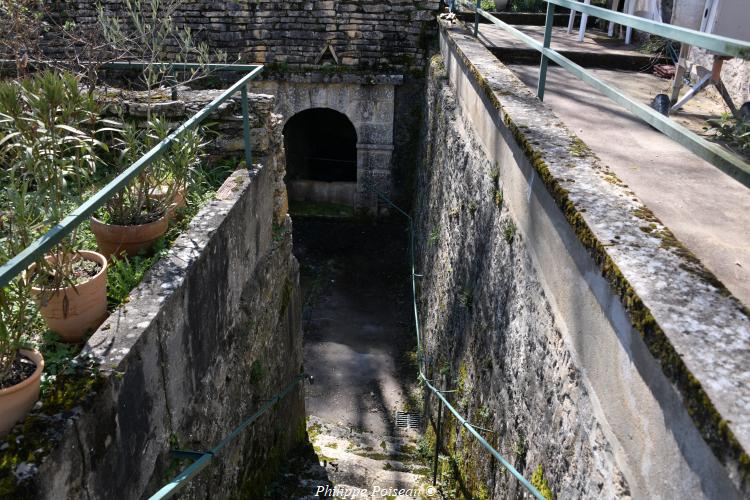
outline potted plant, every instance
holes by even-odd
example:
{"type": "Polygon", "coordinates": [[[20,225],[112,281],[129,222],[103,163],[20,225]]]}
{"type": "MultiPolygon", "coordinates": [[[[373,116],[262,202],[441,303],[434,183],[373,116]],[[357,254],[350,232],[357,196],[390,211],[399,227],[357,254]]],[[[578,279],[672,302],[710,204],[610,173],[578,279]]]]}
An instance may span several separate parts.
{"type": "Polygon", "coordinates": [[[93,251],[65,249],[44,257],[49,267],[45,269],[32,264],[28,273],[31,277],[33,295],[37,298],[38,306],[48,328],[58,334],[62,341],[73,343],[80,342],[86,334],[96,329],[107,318],[107,260],[104,255],[93,251]],[[60,278],[55,278],[59,272],[60,278]]]}
{"type": "MultiPolygon", "coordinates": [[[[91,221],[91,228],[101,252],[108,257],[122,255],[133,256],[150,250],[156,241],[167,231],[170,218],[185,204],[187,190],[193,179],[196,164],[200,162],[200,151],[204,144],[200,132],[193,130],[184,133],[174,141],[170,149],[140,173],[129,185],[112,197],[91,221]]],[[[155,117],[147,122],[145,130],[132,123],[126,124],[118,142],[119,155],[117,162],[121,170],[127,168],[150,149],[168,136],[170,132],[169,124],[159,117],[155,117]]]]}
{"type": "Polygon", "coordinates": [[[3,317],[0,326],[0,437],[4,436],[12,428],[15,423],[23,418],[34,405],[39,397],[41,375],[44,367],[44,361],[42,356],[38,351],[24,348],[20,333],[26,325],[28,316],[18,318],[19,313],[24,315],[30,311],[24,309],[24,305],[28,307],[32,302],[27,294],[24,304],[19,304],[19,296],[16,290],[6,287],[0,294],[0,310],[3,317]]]}
{"type": "MultiPolygon", "coordinates": [[[[31,408],[38,398],[43,359],[39,353],[26,348],[24,338],[31,330],[36,316],[29,283],[19,276],[0,289],[0,437],[4,436],[31,408]]],[[[15,113],[20,107],[16,97],[17,87],[0,83],[0,178],[2,189],[0,193],[1,206],[0,215],[0,262],[6,262],[33,241],[34,234],[38,227],[38,218],[32,209],[35,205],[25,196],[22,183],[13,181],[17,172],[7,168],[18,153],[7,146],[16,137],[13,125],[14,121],[7,113],[15,113]]]]}
{"type": "MultiPolygon", "coordinates": [[[[4,436],[15,424],[25,416],[39,398],[40,382],[44,364],[43,356],[37,351],[27,347],[24,338],[31,330],[36,317],[30,286],[25,280],[19,278],[0,289],[0,437],[4,436]]],[[[23,224],[20,231],[13,231],[12,236],[19,237],[10,242],[7,217],[3,215],[1,228],[3,239],[0,249],[0,256],[3,262],[22,249],[23,233],[30,227],[23,224]]]]}
{"type": "MultiPolygon", "coordinates": [[[[0,86],[0,158],[3,164],[3,183],[7,217],[5,247],[11,247],[10,239],[23,243],[21,249],[63,219],[71,209],[80,203],[90,185],[99,160],[98,152],[107,148],[94,136],[114,129],[102,127],[98,108],[92,96],[81,92],[78,80],[72,75],[48,71],[17,82],[5,83],[0,86]]],[[[57,333],[67,342],[77,342],[101,323],[106,316],[106,260],[99,253],[81,250],[80,239],[76,230],[53,248],[52,252],[32,265],[21,278],[25,282],[49,328],[57,333]]]]}
{"type": "Polygon", "coordinates": [[[204,149],[208,144],[204,139],[202,128],[198,127],[184,132],[173,144],[169,154],[165,160],[170,180],[169,184],[166,188],[171,187],[172,196],[169,195],[170,189],[161,189],[165,196],[170,200],[170,217],[179,217],[182,210],[186,207],[188,194],[190,187],[197,182],[200,176],[198,170],[205,156],[204,149]]]}

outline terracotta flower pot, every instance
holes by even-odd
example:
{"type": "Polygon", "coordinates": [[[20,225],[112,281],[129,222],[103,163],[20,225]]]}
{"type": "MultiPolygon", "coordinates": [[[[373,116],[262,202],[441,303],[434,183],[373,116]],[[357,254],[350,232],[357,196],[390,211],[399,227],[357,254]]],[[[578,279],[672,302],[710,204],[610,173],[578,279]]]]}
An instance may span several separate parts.
{"type": "MultiPolygon", "coordinates": [[[[172,202],[168,208],[168,216],[170,220],[176,219],[179,215],[178,210],[185,208],[187,204],[186,197],[186,188],[182,187],[181,189],[177,190],[173,193],[173,198],[172,202]]],[[[153,199],[161,200],[165,197],[169,187],[164,186],[164,187],[158,189],[152,194],[153,199]]]]}
{"type": "Polygon", "coordinates": [[[34,405],[39,398],[40,386],[40,380],[44,365],[44,361],[42,356],[38,351],[24,350],[19,351],[28,358],[35,362],[36,368],[32,375],[21,382],[5,389],[0,389],[0,437],[6,435],[15,424],[15,423],[24,418],[34,405]]]}
{"type": "MultiPolygon", "coordinates": [[[[65,287],[54,291],[33,287],[32,291],[35,296],[38,306],[48,328],[58,334],[64,342],[80,342],[87,333],[95,330],[107,317],[107,295],[106,291],[107,277],[107,260],[102,254],[91,251],[79,251],[81,258],[99,263],[103,267],[96,275],[87,281],[78,285],[65,287]]],[[[47,259],[54,258],[48,255],[47,259]]]]}
{"type": "Polygon", "coordinates": [[[99,251],[109,259],[113,256],[124,254],[130,257],[137,255],[141,252],[150,250],[156,240],[167,232],[169,221],[169,213],[167,212],[157,220],[147,224],[127,226],[108,224],[104,223],[93,217],[91,219],[91,229],[96,238],[99,251]]]}
{"type": "Polygon", "coordinates": [[[178,210],[186,207],[187,203],[186,198],[186,191],[183,187],[183,189],[177,191],[174,196],[172,204],[170,208],[173,214],[175,210],[178,210]]]}

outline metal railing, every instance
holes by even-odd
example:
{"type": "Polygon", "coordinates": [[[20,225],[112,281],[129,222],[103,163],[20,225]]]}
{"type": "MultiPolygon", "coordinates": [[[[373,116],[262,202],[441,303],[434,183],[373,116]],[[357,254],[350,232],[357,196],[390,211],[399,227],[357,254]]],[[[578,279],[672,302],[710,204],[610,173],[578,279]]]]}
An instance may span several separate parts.
{"type": "Polygon", "coordinates": [[[173,458],[193,460],[192,463],[158,491],[149,500],[161,500],[170,498],[179,492],[194,477],[213,461],[212,460],[231,442],[235,439],[249,426],[266,413],[277,403],[286,397],[296,385],[308,378],[308,374],[302,373],[270,399],[258,410],[239,424],[235,429],[210,450],[202,452],[179,450],[172,450],[170,453],[173,458]]]}
{"type": "MultiPolygon", "coordinates": [[[[247,83],[257,77],[263,69],[263,65],[211,65],[213,70],[234,71],[250,71],[190,118],[125,170],[30,245],[0,267],[0,287],[6,286],[17,276],[26,270],[31,264],[40,259],[58,243],[89,217],[108,200],[169,149],[176,138],[186,131],[196,127],[224,102],[241,91],[243,122],[244,154],[246,164],[250,169],[252,158],[249,119],[249,108],[247,83]]],[[[144,67],[143,63],[126,63],[110,63],[110,67],[122,69],[144,67]]],[[[197,67],[202,65],[188,64],[163,63],[177,70],[197,67]]]]}
{"type": "Polygon", "coordinates": [[[422,276],[416,273],[415,262],[414,233],[413,220],[411,216],[396,205],[386,196],[382,193],[375,191],[377,195],[396,211],[408,220],[409,230],[409,243],[413,309],[417,342],[417,351],[419,379],[431,393],[435,394],[441,404],[438,407],[438,413],[433,468],[433,486],[437,480],[437,464],[440,447],[440,439],[442,427],[442,413],[444,407],[456,418],[460,425],[468,431],[480,444],[494,458],[519,481],[522,486],[534,497],[539,500],[547,500],[544,496],[493,447],[487,441],[478,431],[487,431],[468,422],[448,401],[444,394],[453,391],[442,391],[434,386],[431,380],[426,377],[423,354],[421,329],[416,294],[416,278],[422,276]]]}
{"type": "Polygon", "coordinates": [[[481,8],[479,0],[475,4],[464,0],[455,0],[460,4],[475,12],[474,33],[478,38],[480,17],[503,29],[525,44],[541,53],[537,94],[541,101],[544,97],[548,62],[552,61],[600,92],[633,114],[700,157],[736,179],[744,185],[750,187],[750,164],[721,146],[705,139],[668,118],[649,106],[633,99],[551,48],[552,32],[555,6],[563,7],[693,46],[702,48],[722,56],[750,59],[750,43],[681,27],[653,21],[572,0],[545,0],[547,7],[543,42],[540,42],[499,19],[481,8]]]}

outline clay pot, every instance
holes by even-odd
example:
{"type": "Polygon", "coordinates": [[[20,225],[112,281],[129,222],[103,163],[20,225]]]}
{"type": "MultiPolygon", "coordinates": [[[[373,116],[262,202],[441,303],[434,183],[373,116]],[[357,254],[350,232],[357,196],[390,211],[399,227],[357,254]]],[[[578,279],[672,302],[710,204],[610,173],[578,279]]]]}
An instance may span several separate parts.
{"type": "MultiPolygon", "coordinates": [[[[186,207],[186,188],[184,187],[173,193],[173,200],[167,210],[168,216],[170,220],[177,219],[179,215],[178,211],[186,207]]],[[[158,189],[151,195],[153,199],[161,201],[166,195],[168,189],[166,186],[158,189]]]]}
{"type": "Polygon", "coordinates": [[[138,225],[123,226],[103,223],[94,217],[91,218],[91,229],[95,236],[99,250],[103,254],[108,258],[124,254],[130,257],[137,255],[141,252],[150,250],[156,240],[167,232],[170,217],[168,211],[162,217],[150,223],[138,225]]]}
{"type": "MultiPolygon", "coordinates": [[[[79,285],[66,287],[56,290],[46,290],[36,287],[32,287],[32,292],[35,296],[40,311],[48,328],[58,334],[62,341],[72,343],[80,342],[86,334],[96,329],[107,318],[107,295],[106,291],[107,277],[107,260],[102,254],[91,251],[81,251],[77,254],[87,260],[94,261],[102,265],[102,269],[94,277],[79,285]]],[[[29,269],[32,274],[34,266],[29,269]]],[[[55,257],[47,256],[48,260],[55,257]]]]}
{"type": "Polygon", "coordinates": [[[170,209],[173,213],[176,209],[177,210],[185,208],[187,204],[186,198],[186,194],[185,189],[181,189],[174,194],[173,202],[170,207],[170,209]]]}
{"type": "Polygon", "coordinates": [[[497,12],[502,11],[506,9],[508,4],[508,0],[496,0],[494,1],[495,7],[495,11],[497,12]]]}
{"type": "Polygon", "coordinates": [[[22,349],[20,352],[28,358],[35,362],[36,368],[32,375],[18,384],[4,389],[0,389],[0,437],[5,436],[18,421],[22,420],[31,409],[39,398],[40,386],[40,380],[44,365],[44,361],[42,355],[36,351],[22,349]]]}

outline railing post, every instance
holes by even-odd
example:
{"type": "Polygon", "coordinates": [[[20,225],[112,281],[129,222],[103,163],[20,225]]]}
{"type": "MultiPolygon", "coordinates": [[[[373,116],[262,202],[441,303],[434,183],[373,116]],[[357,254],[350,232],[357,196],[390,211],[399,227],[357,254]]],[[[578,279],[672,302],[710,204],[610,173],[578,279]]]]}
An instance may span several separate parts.
{"type": "MultiPolygon", "coordinates": [[[[544,37],[543,42],[543,46],[545,49],[550,48],[554,15],[555,5],[551,3],[547,3],[544,37]]],[[[540,100],[543,100],[545,91],[548,60],[547,56],[542,52],[540,63],[539,75],[538,82],[537,95],[540,100]]]]}
{"type": "Polygon", "coordinates": [[[437,481],[437,475],[438,459],[440,446],[440,442],[442,421],[442,410],[443,406],[442,401],[438,398],[437,402],[438,404],[438,415],[436,435],[435,444],[435,448],[433,466],[433,486],[435,486],[437,481]]]}
{"type": "Polygon", "coordinates": [[[178,100],[177,83],[177,79],[175,75],[172,67],[170,66],[168,70],[168,74],[167,78],[170,82],[171,100],[178,100]]]}
{"type": "Polygon", "coordinates": [[[481,0],[476,0],[475,10],[474,31],[474,36],[478,38],[479,22],[479,10],[481,7],[481,0]]]}
{"type": "Polygon", "coordinates": [[[251,170],[252,167],[252,152],[250,138],[249,108],[247,85],[243,85],[241,92],[242,102],[243,124],[244,148],[246,167],[251,170]]]}

